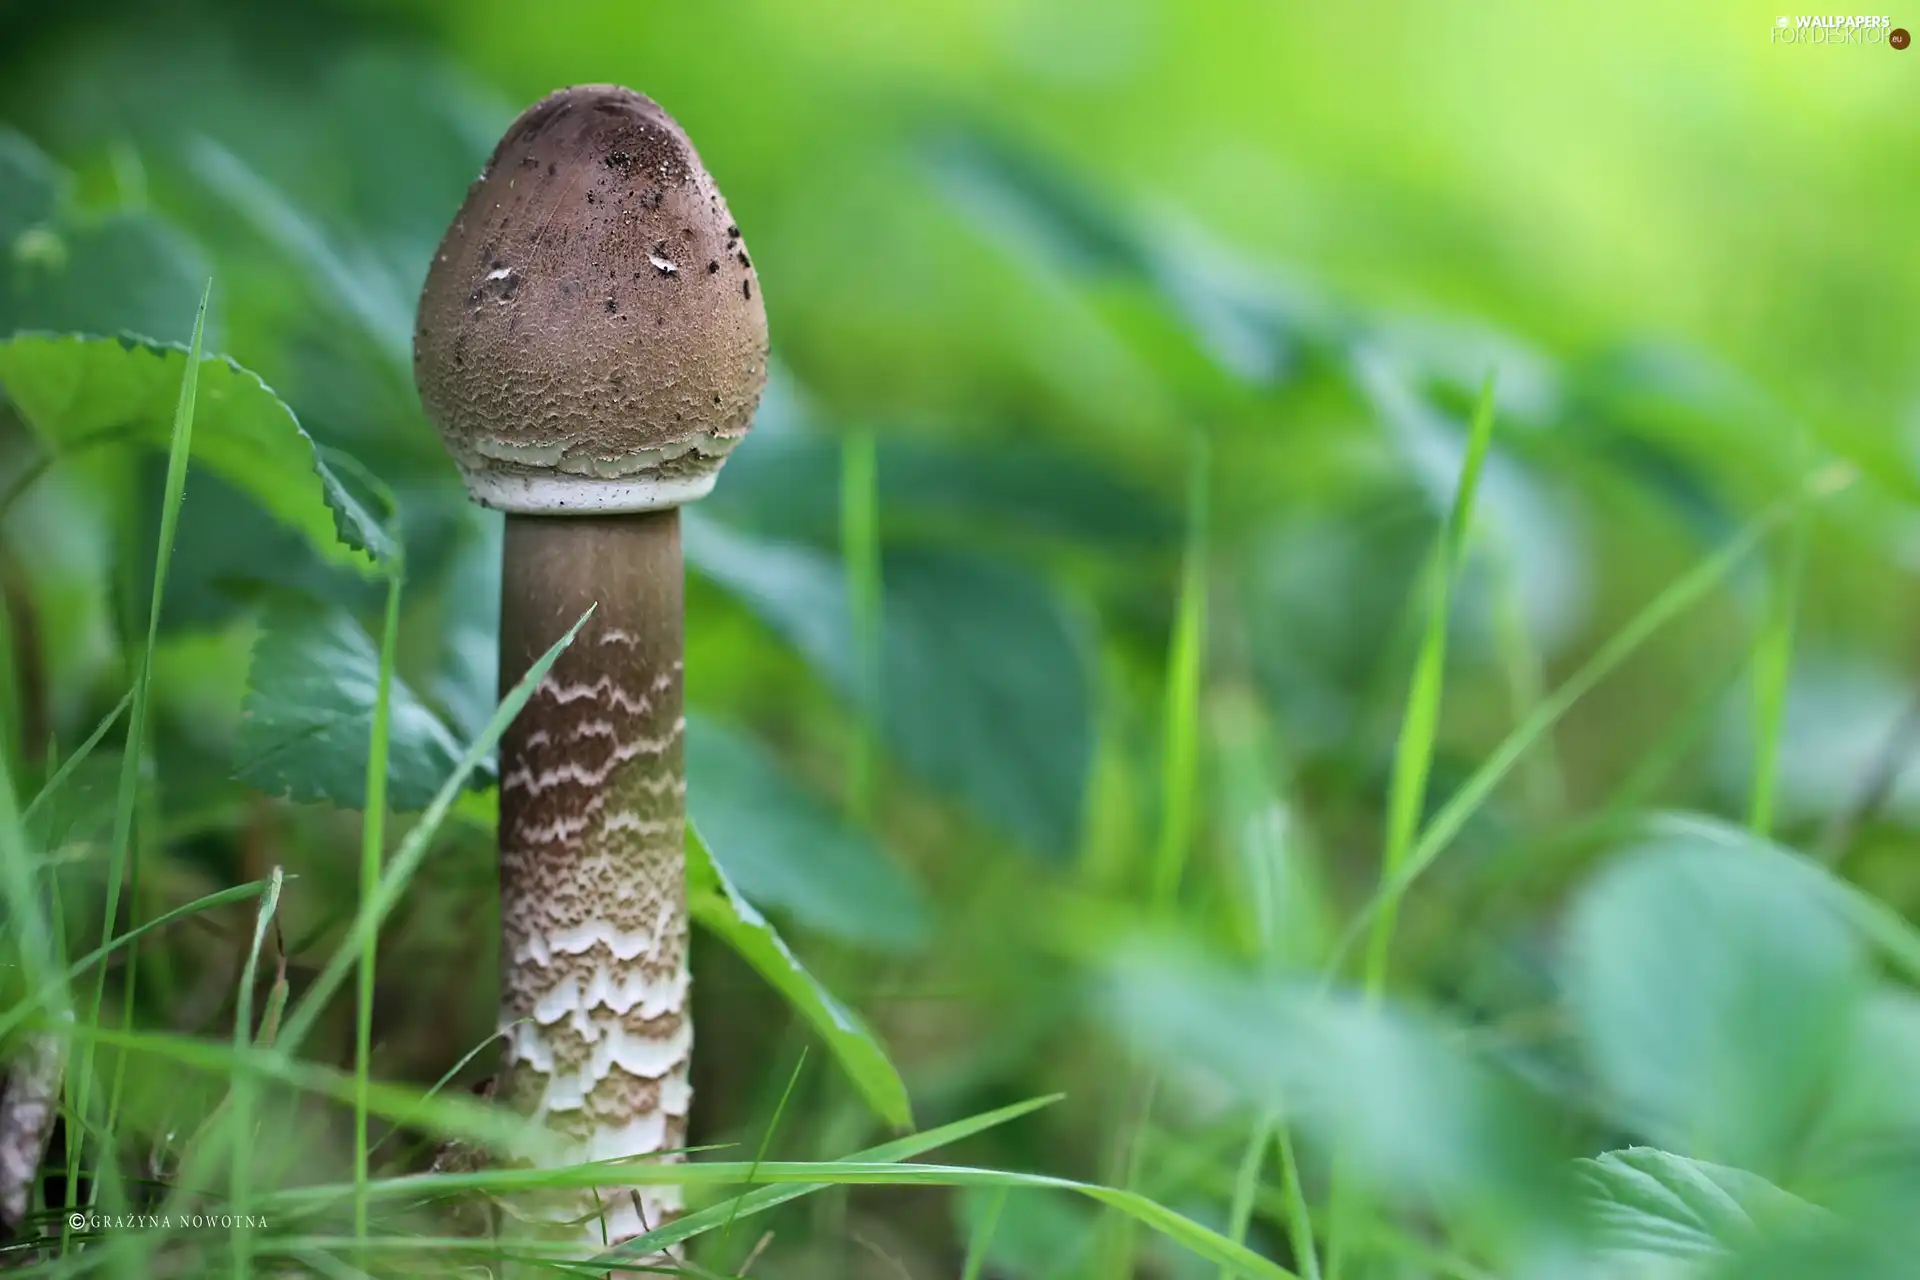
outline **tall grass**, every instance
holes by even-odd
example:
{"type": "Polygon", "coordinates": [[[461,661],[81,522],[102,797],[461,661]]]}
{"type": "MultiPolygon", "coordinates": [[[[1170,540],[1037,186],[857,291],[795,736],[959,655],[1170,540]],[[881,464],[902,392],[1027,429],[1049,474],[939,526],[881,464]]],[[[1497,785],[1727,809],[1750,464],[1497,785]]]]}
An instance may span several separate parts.
{"type": "MultiPolygon", "coordinates": [[[[154,657],[166,585],[188,470],[194,414],[212,281],[208,279],[198,306],[172,427],[144,644],[138,654],[128,712],[127,746],[123,755],[116,797],[100,935],[103,941],[113,936],[118,921],[123,888],[132,887],[130,895],[137,903],[138,859],[135,825],[144,757],[154,657]]],[[[74,1127],[68,1130],[67,1207],[70,1214],[78,1205],[86,1132],[94,1111],[95,1057],[90,1050],[80,1055],[74,1074],[74,1127]]],[[[137,941],[127,951],[121,1025],[130,1025],[137,989],[137,941]]],[[[106,1111],[106,1135],[113,1133],[124,1080],[124,1058],[117,1058],[106,1111]]],[[[92,1185],[102,1194],[119,1195],[112,1150],[105,1150],[92,1185]]],[[[90,1024],[98,1025],[105,998],[106,967],[99,968],[85,1012],[90,1024]]]]}

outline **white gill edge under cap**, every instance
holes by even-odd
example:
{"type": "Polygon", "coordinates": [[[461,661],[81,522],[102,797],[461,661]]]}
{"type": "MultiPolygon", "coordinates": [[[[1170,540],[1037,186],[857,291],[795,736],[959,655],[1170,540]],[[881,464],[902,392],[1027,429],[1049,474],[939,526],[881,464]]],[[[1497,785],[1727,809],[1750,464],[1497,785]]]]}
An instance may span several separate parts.
{"type": "Polygon", "coordinates": [[[606,514],[636,513],[669,509],[699,500],[713,489],[720,468],[716,467],[694,474],[681,476],[600,478],[556,472],[547,474],[490,470],[465,470],[462,475],[471,498],[487,507],[515,514],[601,513],[606,514]]]}

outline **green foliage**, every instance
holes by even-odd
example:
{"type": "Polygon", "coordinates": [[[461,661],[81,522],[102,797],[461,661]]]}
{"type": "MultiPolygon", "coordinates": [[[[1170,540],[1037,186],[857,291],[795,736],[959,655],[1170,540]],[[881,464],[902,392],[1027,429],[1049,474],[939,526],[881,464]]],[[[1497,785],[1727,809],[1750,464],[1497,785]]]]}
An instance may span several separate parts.
{"type": "Polygon", "coordinates": [[[688,843],[688,907],[691,917],[723,940],[746,961],[818,1032],[876,1114],[896,1128],[910,1128],[913,1119],[906,1087],[893,1063],[860,1018],[817,983],[760,913],[741,895],[708,851],[704,839],[696,831],[688,843]]]}
{"type": "Polygon", "coordinates": [[[1569,1004],[1592,1051],[1595,1071],[1623,1127],[1669,1147],[1773,1175],[1805,1158],[1806,1121],[1830,1092],[1850,1025],[1858,1016],[1869,978],[1864,949],[1844,918],[1804,890],[1796,867],[1765,847],[1722,845],[1677,835],[1629,850],[1585,890],[1570,919],[1564,980],[1569,1004]]]}
{"type": "Polygon", "coordinates": [[[690,816],[740,895],[764,908],[785,911],[799,924],[827,936],[889,950],[911,949],[927,940],[931,914],[920,890],[866,833],[846,825],[829,804],[787,776],[775,758],[743,732],[705,717],[694,717],[689,726],[686,751],[690,816]]]}
{"type": "Polygon", "coordinates": [[[1637,1146],[1577,1162],[1583,1204],[1590,1219],[1606,1273],[1635,1276],[1696,1274],[1699,1262],[1730,1255],[1772,1231],[1797,1226],[1816,1210],[1753,1173],[1637,1146]]]}
{"type": "Polygon", "coordinates": [[[167,223],[135,210],[116,210],[88,216],[72,208],[70,177],[19,134],[0,126],[0,335],[23,329],[137,334],[155,340],[188,341],[195,303],[208,276],[208,265],[198,249],[167,223]]]}
{"type": "MultiPolygon", "coordinates": [[[[1063,861],[1074,851],[1091,745],[1091,699],[1086,642],[1077,618],[1046,582],[1012,565],[966,553],[927,548],[897,551],[886,559],[881,649],[881,732],[908,771],[970,804],[981,818],[1047,857],[1063,861]],[[1004,652],[1018,652],[1019,662],[1000,661],[1004,652]]],[[[854,708],[863,704],[845,582],[829,558],[804,546],[767,541],[689,517],[686,543],[689,568],[727,588],[807,658],[824,680],[854,708]]]]}
{"type": "Polygon", "coordinates": [[[685,121],[753,244],[774,327],[771,393],[712,496],[687,513],[690,903],[702,929],[691,1163],[629,1173],[688,1186],[693,1209],[631,1247],[687,1246],[690,1274],[1081,1280],[1248,1275],[1336,1280],[1904,1280],[1920,1252],[1920,937],[1912,622],[1911,260],[1902,55],[1768,47],[1765,29],[1628,2],[1613,25],[1658,24],[1663,44],[1593,40],[1576,12],[1508,0],[1449,16],[1141,4],[743,8],[720,40],[698,5],[614,23],[606,12],[213,5],[21,10],[0,19],[0,1055],[51,1034],[71,1055],[53,1171],[0,1262],[66,1236],[66,1255],[26,1274],[502,1273],[552,1261],[540,1243],[455,1236],[448,1197],[605,1184],[604,1169],[425,1171],[448,1137],[516,1150],[534,1134],[460,1095],[494,1060],[493,746],[532,685],[498,691],[499,517],[470,505],[410,385],[412,303],[446,220],[514,107],[558,84],[618,74],[685,121]],[[264,1214],[256,1225],[74,1233],[75,1208],[264,1214]],[[1094,1245],[1119,1220],[1139,1225],[1132,1268],[1094,1245]],[[198,361],[185,348],[207,276],[216,278],[198,361]],[[793,1072],[816,1042],[837,1067],[793,1072]]]}
{"type": "MultiPolygon", "coordinates": [[[[342,610],[283,600],[270,603],[260,617],[235,764],[237,777],[267,793],[302,803],[325,801],[356,810],[365,806],[367,756],[380,664],[378,648],[358,622],[342,610]]],[[[392,686],[392,723],[388,754],[388,802],[397,812],[416,812],[427,805],[461,751],[452,731],[406,683],[397,681],[392,686]]],[[[490,785],[484,774],[475,785],[490,785]]]]}
{"type": "MultiPolygon", "coordinates": [[[[0,386],[55,459],[131,444],[162,446],[170,437],[172,404],[188,362],[185,348],[135,339],[25,334],[0,341],[0,386]]],[[[317,553],[338,564],[364,568],[364,553],[379,548],[381,538],[359,502],[337,481],[285,404],[254,374],[227,359],[209,355],[200,361],[201,406],[193,460],[249,494],[281,523],[300,533],[317,553]]]]}

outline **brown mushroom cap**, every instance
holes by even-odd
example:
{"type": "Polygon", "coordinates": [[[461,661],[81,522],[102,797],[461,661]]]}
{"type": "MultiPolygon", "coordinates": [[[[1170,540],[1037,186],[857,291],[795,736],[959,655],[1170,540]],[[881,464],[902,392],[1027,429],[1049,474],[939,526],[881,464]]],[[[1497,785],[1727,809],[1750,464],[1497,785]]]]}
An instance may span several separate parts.
{"type": "Polygon", "coordinates": [[[745,435],[766,380],[768,331],[757,276],[726,204],[681,127],[651,99],[615,85],[564,88],[530,107],[511,125],[463,202],[431,265],[418,310],[413,357],[419,393],[477,501],[513,512],[634,511],[675,506],[705,494],[727,452],[745,435]]]}

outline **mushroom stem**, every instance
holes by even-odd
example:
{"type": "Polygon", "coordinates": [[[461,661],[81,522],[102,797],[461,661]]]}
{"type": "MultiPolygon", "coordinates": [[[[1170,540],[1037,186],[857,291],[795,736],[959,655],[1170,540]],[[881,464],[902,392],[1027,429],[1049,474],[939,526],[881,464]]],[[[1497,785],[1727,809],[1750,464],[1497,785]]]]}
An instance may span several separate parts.
{"type": "MultiPolygon", "coordinates": [[[[627,514],[506,517],[500,674],[509,689],[591,604],[597,611],[538,687],[501,741],[499,849],[503,930],[501,1026],[508,1048],[497,1095],[556,1135],[562,1160],[585,1162],[679,1151],[686,1146],[691,1038],[684,845],[683,572],[678,509],[627,514]]],[[[682,1208],[678,1188],[650,1187],[636,1197],[621,1187],[599,1192],[605,1219],[595,1218],[591,1191],[553,1216],[586,1220],[585,1234],[617,1244],[659,1225],[682,1208]]]]}

